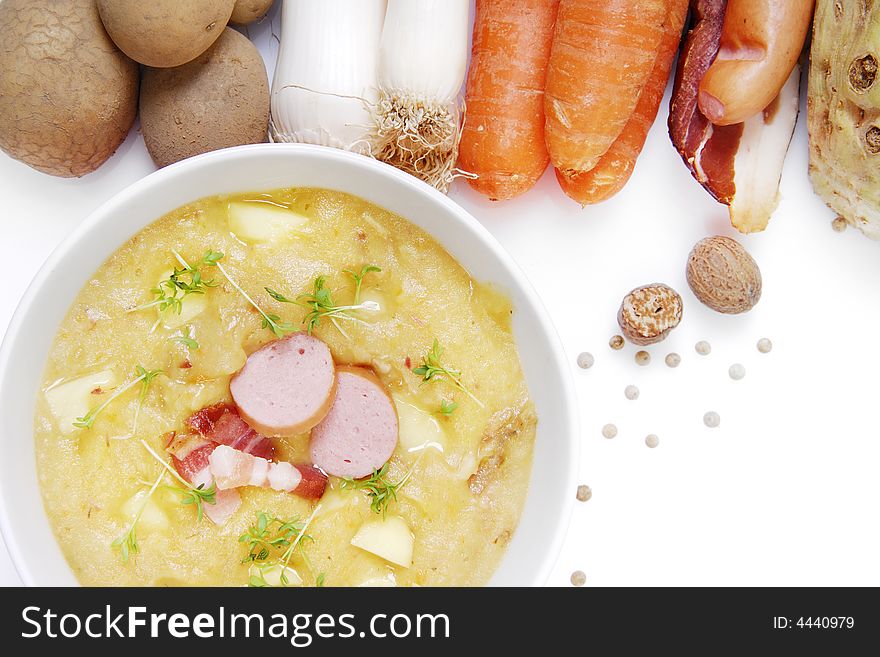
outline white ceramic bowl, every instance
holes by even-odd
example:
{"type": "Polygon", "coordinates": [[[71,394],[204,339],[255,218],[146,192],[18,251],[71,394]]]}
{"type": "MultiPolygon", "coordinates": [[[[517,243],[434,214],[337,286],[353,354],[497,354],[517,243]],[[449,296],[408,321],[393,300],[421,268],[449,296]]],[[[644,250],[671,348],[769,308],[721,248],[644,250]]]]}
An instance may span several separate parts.
{"type": "Polygon", "coordinates": [[[123,243],[153,221],[184,204],[212,195],[297,186],[331,188],[356,195],[401,215],[430,233],[479,281],[492,283],[509,295],[515,307],[513,326],[525,374],[539,417],[529,495],[520,522],[503,561],[490,582],[494,585],[541,585],[546,582],[566,532],[574,498],[578,448],[577,416],[570,374],[559,339],[530,283],[490,233],[462,208],[427,185],[391,167],[357,155],[326,148],[297,145],[267,144],[218,151],[190,159],[153,173],[115,196],[92,214],[53,252],[26,292],[12,320],[0,350],[0,528],[19,574],[27,585],[73,585],[77,583],[56,542],[44,512],[36,474],[33,432],[35,402],[48,352],[59,325],[75,297],[97,268],[123,243]]]}

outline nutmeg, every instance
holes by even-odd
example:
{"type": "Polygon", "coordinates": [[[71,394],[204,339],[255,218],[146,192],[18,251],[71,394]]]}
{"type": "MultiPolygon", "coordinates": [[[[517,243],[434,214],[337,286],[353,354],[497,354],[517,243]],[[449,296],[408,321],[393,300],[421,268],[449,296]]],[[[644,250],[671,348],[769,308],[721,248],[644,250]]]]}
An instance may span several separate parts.
{"type": "Polygon", "coordinates": [[[680,323],[683,308],[682,299],[674,289],[662,284],[653,284],[634,289],[624,297],[618,313],[618,323],[625,337],[635,345],[647,345],[659,342],[666,338],[669,332],[680,323]]]}
{"type": "Polygon", "coordinates": [[[689,256],[686,272],[687,281],[695,296],[705,305],[718,312],[728,314],[736,314],[748,311],[760,300],[762,288],[762,280],[760,271],[756,262],[738,242],[728,237],[716,236],[703,239],[695,245],[689,256]]]}

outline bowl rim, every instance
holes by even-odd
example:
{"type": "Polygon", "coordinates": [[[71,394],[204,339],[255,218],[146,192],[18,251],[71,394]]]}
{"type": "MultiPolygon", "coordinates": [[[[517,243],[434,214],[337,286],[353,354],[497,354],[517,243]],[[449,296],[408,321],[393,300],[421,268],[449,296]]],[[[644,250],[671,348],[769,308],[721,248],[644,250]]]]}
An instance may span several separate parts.
{"type": "MultiPolygon", "coordinates": [[[[376,169],[380,174],[432,198],[446,213],[456,217],[464,232],[479,242],[480,248],[489,250],[505,270],[530,306],[535,319],[551,347],[547,367],[554,369],[563,389],[556,391],[562,399],[564,436],[568,462],[555,464],[564,469],[555,478],[564,480],[566,489],[571,489],[572,494],[564,498],[562,508],[557,508],[553,535],[542,539],[545,548],[540,563],[530,574],[534,585],[545,585],[557,561],[569,528],[574,506],[574,490],[580,454],[579,419],[573,379],[559,334],[549,317],[541,298],[519,265],[485,226],[460,205],[431,186],[391,166],[362,155],[326,147],[303,144],[270,144],[266,143],[229,148],[198,155],[154,171],[122,189],[89,213],[53,250],[32,279],[18,303],[0,343],[0,408],[4,405],[10,360],[14,349],[23,338],[27,319],[58,264],[70,257],[88,257],[74,254],[77,246],[136,196],[152,188],[159,190],[182,174],[224,160],[232,162],[266,153],[279,154],[284,149],[294,157],[299,154],[376,169]]],[[[10,524],[10,502],[5,491],[6,486],[0,481],[0,530],[16,572],[27,587],[37,585],[37,580],[32,571],[32,560],[25,555],[24,542],[15,537],[10,524]]],[[[417,222],[412,222],[442,244],[437,237],[417,222]]],[[[532,494],[531,489],[527,494],[522,515],[532,494]]],[[[0,437],[0,455],[4,450],[5,439],[0,437]]],[[[533,462],[529,479],[535,477],[533,462]]],[[[197,195],[190,203],[203,197],[197,195]]],[[[148,221],[138,231],[148,226],[148,221]]]]}

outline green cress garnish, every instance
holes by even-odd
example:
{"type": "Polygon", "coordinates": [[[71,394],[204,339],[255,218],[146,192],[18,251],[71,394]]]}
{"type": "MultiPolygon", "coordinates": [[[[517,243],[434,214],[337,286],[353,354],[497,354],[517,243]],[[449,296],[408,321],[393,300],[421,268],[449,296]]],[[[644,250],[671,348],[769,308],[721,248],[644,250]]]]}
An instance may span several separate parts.
{"type": "Polygon", "coordinates": [[[203,514],[203,504],[216,504],[216,486],[212,483],[210,487],[205,488],[203,484],[195,486],[188,482],[170,465],[160,456],[142,439],[141,444],[154,459],[163,467],[163,471],[171,475],[175,480],[179,482],[180,486],[170,486],[171,489],[181,494],[180,503],[184,505],[195,505],[197,510],[197,519],[201,521],[203,514]]]}
{"type": "MultiPolygon", "coordinates": [[[[110,405],[115,400],[127,391],[139,383],[141,383],[141,391],[139,397],[138,414],[148,391],[150,384],[155,377],[166,373],[161,370],[148,371],[140,365],[136,365],[136,371],[137,377],[117,389],[100,405],[92,409],[85,415],[76,419],[73,423],[74,427],[82,429],[91,429],[98,415],[110,405]]],[[[137,418],[136,414],[135,425],[136,430],[137,418]]]]}
{"type": "MultiPolygon", "coordinates": [[[[461,380],[461,372],[444,365],[442,361],[443,348],[440,346],[439,342],[435,337],[432,349],[423,357],[422,364],[411,371],[422,378],[424,384],[434,380],[445,379],[465,393],[482,408],[485,407],[483,403],[465,387],[461,380]]],[[[441,411],[444,412],[441,404],[441,411]]],[[[454,410],[454,406],[450,411],[454,410]]]]}
{"type": "Polygon", "coordinates": [[[185,333],[172,337],[172,341],[182,344],[192,350],[199,350],[200,346],[197,340],[192,337],[192,328],[188,326],[185,333]]]}
{"type": "Polygon", "coordinates": [[[304,524],[297,516],[284,520],[278,518],[269,512],[261,511],[256,514],[256,521],[239,538],[239,542],[246,544],[248,548],[248,554],[243,558],[243,563],[266,561],[274,552],[287,549],[298,537],[303,532],[304,524]]]}
{"type": "Polygon", "coordinates": [[[184,299],[188,296],[195,294],[204,295],[208,289],[220,285],[217,281],[204,279],[201,271],[202,267],[216,266],[225,254],[209,249],[195,265],[190,265],[175,251],[171,251],[180,264],[180,268],[175,267],[170,275],[150,291],[155,298],[150,302],[133,308],[128,312],[133,312],[153,307],[158,307],[159,311],[164,312],[170,310],[176,314],[181,314],[184,299]]]}
{"type": "Polygon", "coordinates": [[[214,504],[216,500],[216,493],[214,484],[207,488],[202,485],[195,487],[185,480],[142,439],[141,444],[148,452],[162,467],[159,475],[151,486],[126,533],[114,540],[111,544],[111,548],[119,550],[123,561],[128,562],[131,556],[140,552],[136,531],[137,524],[150,499],[166,474],[170,474],[181,483],[181,486],[168,486],[173,490],[181,494],[180,502],[184,505],[195,505],[197,509],[197,520],[201,520],[203,516],[203,503],[214,504]]]}
{"type": "Polygon", "coordinates": [[[444,399],[442,399],[440,403],[440,413],[446,417],[450,417],[454,412],[458,406],[457,402],[444,399]]]}
{"type": "Polygon", "coordinates": [[[385,517],[390,503],[397,501],[397,493],[410,479],[416,466],[424,453],[423,451],[402,478],[396,482],[391,482],[388,477],[389,462],[385,463],[380,469],[376,470],[368,477],[358,480],[348,477],[342,478],[341,490],[361,490],[372,500],[370,504],[372,511],[385,517]]]}
{"type": "MultiPolygon", "coordinates": [[[[320,507],[318,504],[304,523],[295,517],[285,520],[280,519],[270,512],[263,511],[257,513],[256,522],[243,534],[239,538],[239,542],[248,545],[248,553],[241,563],[251,563],[252,567],[248,585],[252,587],[264,587],[273,586],[266,580],[265,573],[274,568],[278,568],[281,586],[289,586],[290,582],[287,574],[293,555],[298,552],[311,572],[312,568],[303,548],[303,541],[315,541],[306,532],[320,507]],[[270,558],[280,552],[279,556],[270,558]]],[[[316,580],[317,585],[323,585],[323,572],[316,580]]]]}
{"type": "Polygon", "coordinates": [[[126,533],[114,540],[111,544],[111,549],[119,549],[122,560],[127,563],[131,556],[139,552],[139,545],[137,540],[136,529],[137,524],[150,499],[164,476],[164,472],[162,472],[151,486],[134,517],[126,533]]]}
{"type": "Polygon", "coordinates": [[[268,328],[276,337],[281,338],[297,330],[295,326],[291,324],[282,322],[279,316],[265,312],[241,287],[229,274],[223,266],[218,262],[217,264],[218,268],[231,285],[258,311],[262,318],[262,328],[268,328]]]}
{"type": "Polygon", "coordinates": [[[361,289],[364,277],[369,273],[373,272],[378,273],[382,271],[380,267],[373,265],[364,265],[361,269],[360,273],[356,273],[350,270],[344,270],[342,271],[352,277],[355,283],[354,304],[356,305],[360,304],[360,297],[361,289]]]}
{"type": "Polygon", "coordinates": [[[375,311],[379,309],[378,304],[372,301],[360,303],[360,295],[364,277],[371,272],[378,272],[382,270],[374,265],[365,265],[358,275],[349,270],[343,270],[355,280],[355,292],[353,305],[336,305],[332,297],[332,292],[326,285],[326,278],[322,275],[315,278],[311,292],[302,294],[295,299],[291,299],[269,287],[264,288],[273,299],[281,303],[291,303],[305,307],[310,310],[303,319],[308,334],[312,333],[315,328],[319,326],[322,318],[327,318],[345,338],[349,337],[341,327],[337,320],[361,321],[350,313],[354,311],[363,310],[375,311]]]}

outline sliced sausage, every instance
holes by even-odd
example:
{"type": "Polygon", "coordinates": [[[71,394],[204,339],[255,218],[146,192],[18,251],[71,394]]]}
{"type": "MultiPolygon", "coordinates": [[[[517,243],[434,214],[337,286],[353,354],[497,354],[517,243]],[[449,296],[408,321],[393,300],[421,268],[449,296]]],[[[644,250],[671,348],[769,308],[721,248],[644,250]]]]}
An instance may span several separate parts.
{"type": "Polygon", "coordinates": [[[250,355],[244,366],[233,378],[230,384],[230,391],[242,418],[257,431],[265,436],[290,437],[306,432],[318,424],[327,414],[333,401],[336,384],[335,366],[328,346],[320,340],[304,333],[296,333],[268,344],[250,355]]]}
{"type": "Polygon", "coordinates": [[[398,442],[398,419],[394,403],[383,385],[372,371],[358,367],[340,367],[337,371],[337,387],[334,402],[326,418],[314,428],[311,435],[310,450],[313,463],[329,474],[341,477],[361,478],[368,475],[388,461],[398,442]]]}

